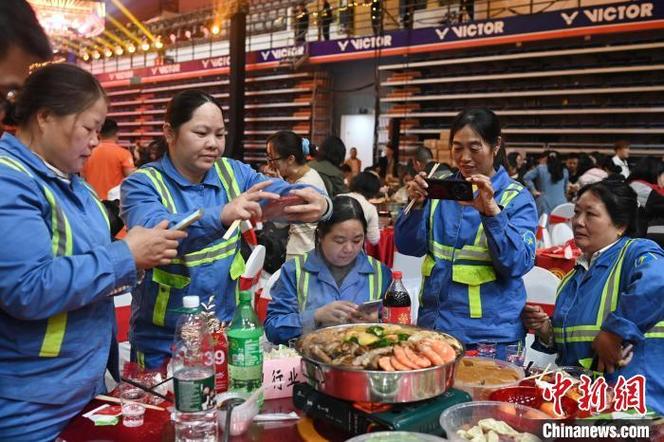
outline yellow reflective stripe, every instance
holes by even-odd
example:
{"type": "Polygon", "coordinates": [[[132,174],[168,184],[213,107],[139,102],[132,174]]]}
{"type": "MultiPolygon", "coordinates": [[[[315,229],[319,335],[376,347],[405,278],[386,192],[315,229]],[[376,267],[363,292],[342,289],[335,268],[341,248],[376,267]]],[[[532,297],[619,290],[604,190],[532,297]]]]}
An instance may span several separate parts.
{"type": "Polygon", "coordinates": [[[645,337],[648,338],[664,338],[664,321],[660,321],[651,329],[646,333],[645,332],[645,337]]]}
{"type": "MultiPolygon", "coordinates": [[[[503,208],[508,206],[515,197],[523,190],[523,186],[519,185],[515,183],[511,183],[511,184],[507,186],[501,195],[500,199],[497,203],[503,207],[503,208]]],[[[487,247],[487,240],[484,234],[484,228],[482,223],[480,223],[475,239],[473,243],[476,246],[480,246],[487,247]]]]}
{"type": "Polygon", "coordinates": [[[480,285],[469,285],[468,288],[469,310],[471,318],[482,318],[482,306],[480,292],[480,285]]]}
{"type": "Polygon", "coordinates": [[[164,285],[178,289],[182,289],[188,285],[191,280],[189,277],[173,273],[167,272],[157,267],[153,268],[152,280],[159,284],[164,285]]]}
{"type": "Polygon", "coordinates": [[[372,257],[368,257],[370,263],[373,268],[374,272],[368,275],[369,288],[369,292],[370,300],[376,300],[380,298],[382,286],[382,267],[379,261],[372,257]]]}
{"type": "Polygon", "coordinates": [[[307,255],[308,254],[299,255],[294,258],[295,269],[296,287],[298,302],[301,311],[303,310],[307,299],[308,285],[308,273],[303,268],[307,255]]]}
{"type": "MultiPolygon", "coordinates": [[[[433,254],[434,252],[434,248],[437,243],[434,240],[434,217],[435,211],[439,203],[439,200],[430,200],[429,226],[429,239],[430,249],[433,254]]],[[[445,258],[440,258],[443,259],[445,258]]]]}
{"type": "Polygon", "coordinates": [[[137,362],[139,365],[139,367],[144,369],[145,367],[144,353],[139,351],[136,351],[136,354],[137,362]]]}
{"type": "Polygon", "coordinates": [[[624,257],[627,250],[633,240],[628,240],[621,250],[619,256],[612,269],[603,289],[597,316],[596,321],[596,326],[601,326],[606,316],[616,308],[619,295],[619,289],[621,273],[624,257]]]}
{"type": "Polygon", "coordinates": [[[556,292],[556,298],[562,290],[566,285],[571,278],[573,277],[576,272],[576,269],[573,269],[567,273],[563,278],[561,282],[560,282],[556,292]]]}
{"type": "Polygon", "coordinates": [[[215,168],[217,172],[221,182],[225,189],[229,198],[229,201],[238,197],[241,193],[239,188],[233,171],[232,166],[227,158],[222,158],[215,163],[215,168]]]}
{"type": "Polygon", "coordinates": [[[104,205],[103,205],[96,192],[89,184],[82,180],[81,179],[81,183],[89,190],[92,195],[94,201],[102,214],[102,215],[108,228],[110,232],[110,221],[108,217],[108,214],[104,205]]]}
{"type": "Polygon", "coordinates": [[[145,175],[149,178],[160,197],[164,206],[168,211],[172,213],[176,213],[176,207],[172,197],[165,183],[161,174],[157,169],[151,168],[143,168],[136,171],[135,173],[140,173],[145,175]]]}
{"type": "Polygon", "coordinates": [[[465,245],[460,249],[456,249],[454,256],[454,261],[461,260],[479,261],[488,262],[492,262],[492,259],[487,248],[482,247],[465,245]]]}
{"type": "MultiPolygon", "coordinates": [[[[51,239],[53,256],[71,256],[73,253],[73,237],[68,219],[65,214],[57,204],[54,195],[50,189],[44,185],[40,185],[51,208],[52,235],[51,239]]],[[[67,311],[48,317],[46,328],[39,355],[41,357],[57,357],[60,353],[66,329],[67,319],[67,311]]],[[[34,177],[25,166],[18,161],[10,157],[2,156],[0,160],[1,163],[20,172],[24,173],[33,179],[34,177]]]]}
{"type": "Polygon", "coordinates": [[[213,262],[230,256],[237,248],[237,242],[241,236],[237,233],[228,240],[205,248],[188,254],[181,258],[175,258],[171,260],[171,264],[182,264],[188,267],[192,267],[213,262]]]}
{"type": "Polygon", "coordinates": [[[48,318],[46,330],[39,355],[41,357],[56,357],[59,355],[64,337],[67,321],[67,312],[63,312],[48,318]]]}
{"type": "Polygon", "coordinates": [[[230,276],[232,280],[236,280],[244,273],[245,269],[245,261],[239,249],[238,249],[231,264],[229,272],[230,272],[230,276]]]}
{"type": "Polygon", "coordinates": [[[165,319],[166,313],[167,308],[170,297],[171,287],[165,285],[159,284],[158,288],[158,292],[153,312],[153,316],[152,320],[153,324],[163,327],[165,323],[165,319]]]}

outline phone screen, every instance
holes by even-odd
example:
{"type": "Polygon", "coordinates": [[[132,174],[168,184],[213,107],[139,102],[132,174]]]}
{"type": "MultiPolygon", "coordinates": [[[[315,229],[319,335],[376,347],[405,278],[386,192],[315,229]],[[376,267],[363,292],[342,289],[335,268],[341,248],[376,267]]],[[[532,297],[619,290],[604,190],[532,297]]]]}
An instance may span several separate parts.
{"type": "Polygon", "coordinates": [[[442,180],[438,179],[426,179],[426,181],[429,186],[427,190],[430,199],[443,199],[461,201],[473,201],[473,187],[470,182],[460,179],[446,179],[442,180]]]}

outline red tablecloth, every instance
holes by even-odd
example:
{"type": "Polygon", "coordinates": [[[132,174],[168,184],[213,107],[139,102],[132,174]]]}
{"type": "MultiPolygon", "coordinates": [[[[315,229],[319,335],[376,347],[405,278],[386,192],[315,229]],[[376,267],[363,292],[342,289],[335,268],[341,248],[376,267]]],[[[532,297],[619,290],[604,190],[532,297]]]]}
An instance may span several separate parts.
{"type": "Polygon", "coordinates": [[[372,245],[367,241],[365,245],[365,249],[368,255],[378,259],[392,269],[395,251],[394,232],[394,227],[386,227],[380,230],[380,239],[378,245],[372,245]]]}

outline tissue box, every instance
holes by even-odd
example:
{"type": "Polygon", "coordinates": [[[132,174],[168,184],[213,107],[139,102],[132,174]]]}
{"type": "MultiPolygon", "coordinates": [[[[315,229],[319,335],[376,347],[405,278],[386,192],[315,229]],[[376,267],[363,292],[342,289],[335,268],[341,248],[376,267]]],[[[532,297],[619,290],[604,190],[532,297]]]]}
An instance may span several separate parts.
{"type": "Polygon", "coordinates": [[[288,397],[292,397],[293,385],[296,383],[305,381],[301,371],[301,356],[275,359],[266,359],[263,363],[263,375],[264,395],[265,399],[272,399],[288,397]]]}

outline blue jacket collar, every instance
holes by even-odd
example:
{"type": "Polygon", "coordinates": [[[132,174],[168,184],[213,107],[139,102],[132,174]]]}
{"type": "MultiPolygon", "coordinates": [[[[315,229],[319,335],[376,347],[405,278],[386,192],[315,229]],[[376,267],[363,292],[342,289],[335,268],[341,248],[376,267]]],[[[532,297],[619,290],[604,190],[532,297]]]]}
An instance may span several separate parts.
{"type": "Polygon", "coordinates": [[[1,147],[27,165],[35,172],[41,176],[56,179],[58,179],[54,171],[48,168],[42,159],[35,153],[26,146],[15,136],[9,133],[5,132],[0,140],[0,147],[1,147]]]}
{"type": "MultiPolygon", "coordinates": [[[[597,268],[607,268],[613,266],[616,261],[621,250],[630,238],[623,237],[601,254],[592,264],[589,270],[597,268]]],[[[577,269],[583,269],[583,266],[577,265],[577,269]]]]}
{"type": "MultiPolygon", "coordinates": [[[[172,162],[168,153],[166,153],[161,159],[148,165],[158,168],[175,181],[182,187],[189,187],[199,185],[191,182],[188,179],[181,175],[172,162]]],[[[220,188],[222,185],[214,166],[205,174],[205,176],[200,184],[212,186],[220,188]]]]}
{"type": "MultiPolygon", "coordinates": [[[[327,270],[327,265],[317,249],[307,253],[307,258],[304,265],[305,270],[312,273],[320,273],[323,269],[327,270]]],[[[358,273],[367,274],[373,274],[375,271],[368,258],[365,252],[361,251],[357,256],[353,270],[358,273]]]]}
{"type": "Polygon", "coordinates": [[[499,167],[495,174],[490,178],[492,186],[496,192],[502,191],[505,188],[513,181],[503,167],[504,166],[499,166],[499,167]]]}

